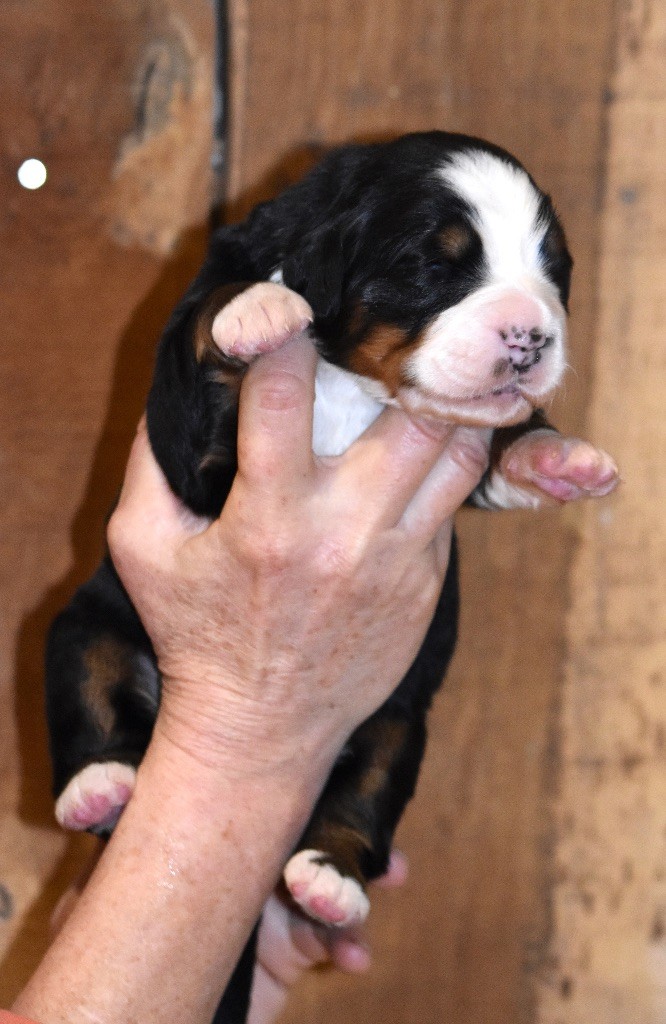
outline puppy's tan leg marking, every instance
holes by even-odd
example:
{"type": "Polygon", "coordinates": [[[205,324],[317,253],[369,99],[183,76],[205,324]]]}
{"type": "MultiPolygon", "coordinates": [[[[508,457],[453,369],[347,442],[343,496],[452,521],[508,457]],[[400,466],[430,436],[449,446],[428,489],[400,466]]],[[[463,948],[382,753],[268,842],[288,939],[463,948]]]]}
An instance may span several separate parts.
{"type": "Polygon", "coordinates": [[[84,653],[83,660],[86,672],[82,685],[82,694],[88,710],[101,732],[106,736],[110,735],[115,723],[115,713],[112,703],[112,697],[115,690],[132,673],[131,651],[121,643],[109,636],[101,636],[92,642],[84,653]]]}
{"type": "Polygon", "coordinates": [[[308,830],[304,841],[308,847],[293,854],[284,871],[284,879],[291,896],[309,916],[328,925],[344,927],[364,922],[371,904],[365,891],[365,879],[361,867],[364,857],[373,850],[371,834],[367,832],[367,821],[373,818],[372,806],[391,785],[391,774],[399,760],[408,738],[408,728],[402,720],[379,718],[362,726],[365,749],[364,757],[350,789],[331,795],[330,817],[326,814],[308,830]]]}

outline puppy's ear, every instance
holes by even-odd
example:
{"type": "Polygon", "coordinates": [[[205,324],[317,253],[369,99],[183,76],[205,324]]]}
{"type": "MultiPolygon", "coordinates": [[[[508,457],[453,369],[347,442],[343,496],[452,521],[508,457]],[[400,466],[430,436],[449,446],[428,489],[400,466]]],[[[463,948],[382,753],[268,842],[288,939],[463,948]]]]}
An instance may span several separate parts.
{"type": "Polygon", "coordinates": [[[318,228],[303,238],[295,251],[288,254],[283,262],[282,273],[284,284],[303,296],[312,308],[316,319],[331,319],[340,313],[345,267],[342,241],[340,229],[333,224],[318,228]]]}

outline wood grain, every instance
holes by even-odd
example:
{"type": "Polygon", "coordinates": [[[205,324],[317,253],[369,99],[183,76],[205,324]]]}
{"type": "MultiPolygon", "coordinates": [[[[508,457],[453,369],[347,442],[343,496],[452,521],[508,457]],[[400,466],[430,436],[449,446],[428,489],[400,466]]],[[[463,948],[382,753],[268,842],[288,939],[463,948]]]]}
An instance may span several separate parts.
{"type": "Polygon", "coordinates": [[[572,605],[567,620],[567,659],[561,723],[561,790],[558,805],[552,970],[543,982],[538,1019],[543,1024],[585,1024],[610,1020],[617,1024],[662,1024],[666,1019],[666,581],[665,471],[666,429],[663,413],[666,361],[663,331],[666,315],[666,8],[660,3],[627,4],[619,24],[608,128],[608,166],[602,216],[603,227],[599,284],[600,321],[589,422],[591,432],[613,450],[623,471],[623,487],[611,503],[586,508],[572,575],[572,605]]]}

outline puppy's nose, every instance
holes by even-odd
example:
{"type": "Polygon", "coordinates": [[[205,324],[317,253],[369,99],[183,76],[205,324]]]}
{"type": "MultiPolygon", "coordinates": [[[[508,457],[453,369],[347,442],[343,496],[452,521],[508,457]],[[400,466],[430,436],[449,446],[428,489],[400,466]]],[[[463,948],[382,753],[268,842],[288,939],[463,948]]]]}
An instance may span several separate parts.
{"type": "Polygon", "coordinates": [[[500,336],[507,349],[511,366],[519,373],[524,373],[541,360],[542,350],[554,342],[554,336],[545,334],[544,327],[540,323],[531,327],[513,324],[499,329],[500,336]]]}

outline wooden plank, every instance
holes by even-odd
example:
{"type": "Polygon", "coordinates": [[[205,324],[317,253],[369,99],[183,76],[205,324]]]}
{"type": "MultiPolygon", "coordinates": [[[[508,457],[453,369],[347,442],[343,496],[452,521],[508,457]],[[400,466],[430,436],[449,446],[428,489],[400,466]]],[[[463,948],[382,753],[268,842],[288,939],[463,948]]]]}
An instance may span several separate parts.
{"type": "Polygon", "coordinates": [[[662,1024],[666,1019],[666,566],[665,475],[666,426],[663,415],[666,357],[663,335],[666,312],[666,10],[663,3],[638,3],[626,6],[618,26],[617,59],[608,124],[608,169],[603,211],[603,237],[599,295],[600,322],[590,429],[617,454],[625,482],[611,506],[587,508],[572,574],[572,605],[567,624],[567,666],[561,725],[562,784],[558,810],[557,879],[551,973],[542,989],[539,1018],[544,1024],[662,1024]]]}

